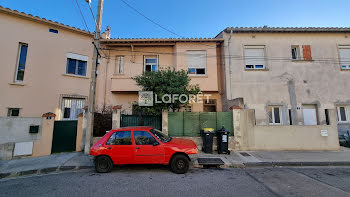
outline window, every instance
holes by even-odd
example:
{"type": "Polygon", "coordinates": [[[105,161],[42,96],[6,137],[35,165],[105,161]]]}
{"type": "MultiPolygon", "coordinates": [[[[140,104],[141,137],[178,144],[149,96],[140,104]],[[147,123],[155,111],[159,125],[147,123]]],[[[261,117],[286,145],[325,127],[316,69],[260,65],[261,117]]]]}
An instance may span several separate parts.
{"type": "Polygon", "coordinates": [[[154,72],[158,71],[158,57],[156,56],[145,56],[144,61],[144,71],[147,72],[154,71],[154,72]]]}
{"type": "Polygon", "coordinates": [[[134,137],[136,146],[137,145],[152,145],[157,142],[155,138],[152,135],[146,131],[134,131],[134,137]]]}
{"type": "Polygon", "coordinates": [[[265,69],[265,47],[263,46],[245,46],[244,53],[245,65],[245,69],[249,70],[252,69],[265,69]]]}
{"type": "Polygon", "coordinates": [[[77,75],[82,76],[86,76],[87,64],[88,58],[89,57],[80,55],[69,53],[67,55],[67,59],[66,74],[77,75]]]}
{"type": "Polygon", "coordinates": [[[131,136],[131,131],[121,131],[113,133],[106,143],[106,145],[132,145],[131,136]]]}
{"type": "Polygon", "coordinates": [[[165,142],[169,142],[173,139],[172,138],[166,135],[159,130],[155,129],[151,129],[150,132],[157,137],[160,141],[165,142]]]}
{"type": "Polygon", "coordinates": [[[206,112],[216,112],[216,101],[215,99],[211,99],[207,100],[208,99],[203,99],[204,103],[203,101],[203,111],[206,112]]]}
{"type": "Polygon", "coordinates": [[[289,119],[290,125],[294,125],[293,124],[292,116],[291,109],[288,110],[289,114],[289,119]]]}
{"type": "Polygon", "coordinates": [[[343,105],[345,106],[337,106],[337,112],[338,122],[349,122],[349,106],[343,105]]]}
{"type": "Polygon", "coordinates": [[[283,123],[280,121],[282,120],[281,117],[281,108],[283,107],[279,106],[269,106],[268,108],[269,124],[273,125],[275,124],[279,124],[283,123]]]}
{"type": "Polygon", "coordinates": [[[291,46],[292,60],[300,60],[301,58],[301,56],[299,46],[295,45],[293,45],[291,46]]]}
{"type": "Polygon", "coordinates": [[[119,74],[123,74],[124,72],[124,56],[116,56],[116,72],[114,73],[119,74]]]}
{"type": "Polygon", "coordinates": [[[339,47],[339,51],[340,65],[342,70],[350,70],[350,46],[341,46],[339,47]]]}
{"type": "Polygon", "coordinates": [[[50,28],[49,31],[51,33],[53,33],[58,34],[58,30],[50,28]]]}
{"type": "Polygon", "coordinates": [[[7,116],[10,117],[18,117],[19,115],[19,113],[20,109],[18,108],[8,108],[8,112],[7,116]]]}
{"type": "Polygon", "coordinates": [[[292,45],[291,48],[291,52],[292,60],[308,60],[308,61],[312,60],[311,51],[311,46],[309,45],[292,45]]]}
{"type": "Polygon", "coordinates": [[[326,125],[330,125],[329,114],[329,110],[327,109],[325,109],[325,115],[326,121],[326,125]]]}
{"type": "Polygon", "coordinates": [[[76,120],[78,119],[78,115],[83,112],[83,108],[85,105],[85,99],[73,98],[63,98],[62,103],[62,120],[76,120]]]}
{"type": "Polygon", "coordinates": [[[187,60],[188,74],[191,75],[206,75],[206,51],[188,51],[186,52],[187,56],[187,60]]]}
{"type": "Polygon", "coordinates": [[[26,65],[27,52],[28,48],[28,44],[22,43],[20,43],[19,46],[19,51],[17,63],[17,67],[15,79],[16,82],[22,82],[24,78],[25,67],[26,65]]]}

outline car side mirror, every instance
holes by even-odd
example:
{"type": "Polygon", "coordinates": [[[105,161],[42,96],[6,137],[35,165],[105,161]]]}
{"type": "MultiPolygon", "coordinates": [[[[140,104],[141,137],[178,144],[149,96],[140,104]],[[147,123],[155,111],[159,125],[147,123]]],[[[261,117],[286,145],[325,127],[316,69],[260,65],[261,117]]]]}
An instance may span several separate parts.
{"type": "Polygon", "coordinates": [[[158,141],[157,141],[153,143],[153,146],[156,146],[160,144],[158,141]]]}

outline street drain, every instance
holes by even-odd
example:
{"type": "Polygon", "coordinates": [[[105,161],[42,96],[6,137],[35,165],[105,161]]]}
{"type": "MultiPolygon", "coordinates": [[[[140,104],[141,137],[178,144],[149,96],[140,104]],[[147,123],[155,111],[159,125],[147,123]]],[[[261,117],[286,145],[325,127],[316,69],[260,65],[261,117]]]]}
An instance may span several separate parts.
{"type": "Polygon", "coordinates": [[[240,152],[241,155],[246,157],[250,156],[252,155],[250,155],[246,152],[240,152]]]}

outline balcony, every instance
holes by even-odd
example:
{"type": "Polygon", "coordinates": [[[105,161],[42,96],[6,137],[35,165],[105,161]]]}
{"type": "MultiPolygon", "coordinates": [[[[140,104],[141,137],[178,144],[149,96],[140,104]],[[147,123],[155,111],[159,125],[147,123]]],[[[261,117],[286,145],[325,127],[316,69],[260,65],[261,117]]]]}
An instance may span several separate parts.
{"type": "Polygon", "coordinates": [[[140,87],[136,85],[136,83],[133,79],[129,78],[112,78],[111,81],[111,92],[116,93],[135,93],[141,90],[141,88],[140,87]]]}

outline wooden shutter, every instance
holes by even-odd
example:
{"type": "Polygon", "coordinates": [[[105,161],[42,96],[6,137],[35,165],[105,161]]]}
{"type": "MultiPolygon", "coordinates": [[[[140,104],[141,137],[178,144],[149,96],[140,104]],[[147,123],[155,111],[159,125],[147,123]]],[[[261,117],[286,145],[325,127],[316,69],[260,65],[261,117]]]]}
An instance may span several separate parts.
{"type": "Polygon", "coordinates": [[[312,60],[311,52],[311,48],[310,45],[304,45],[302,46],[303,50],[303,56],[304,60],[312,60]]]}

